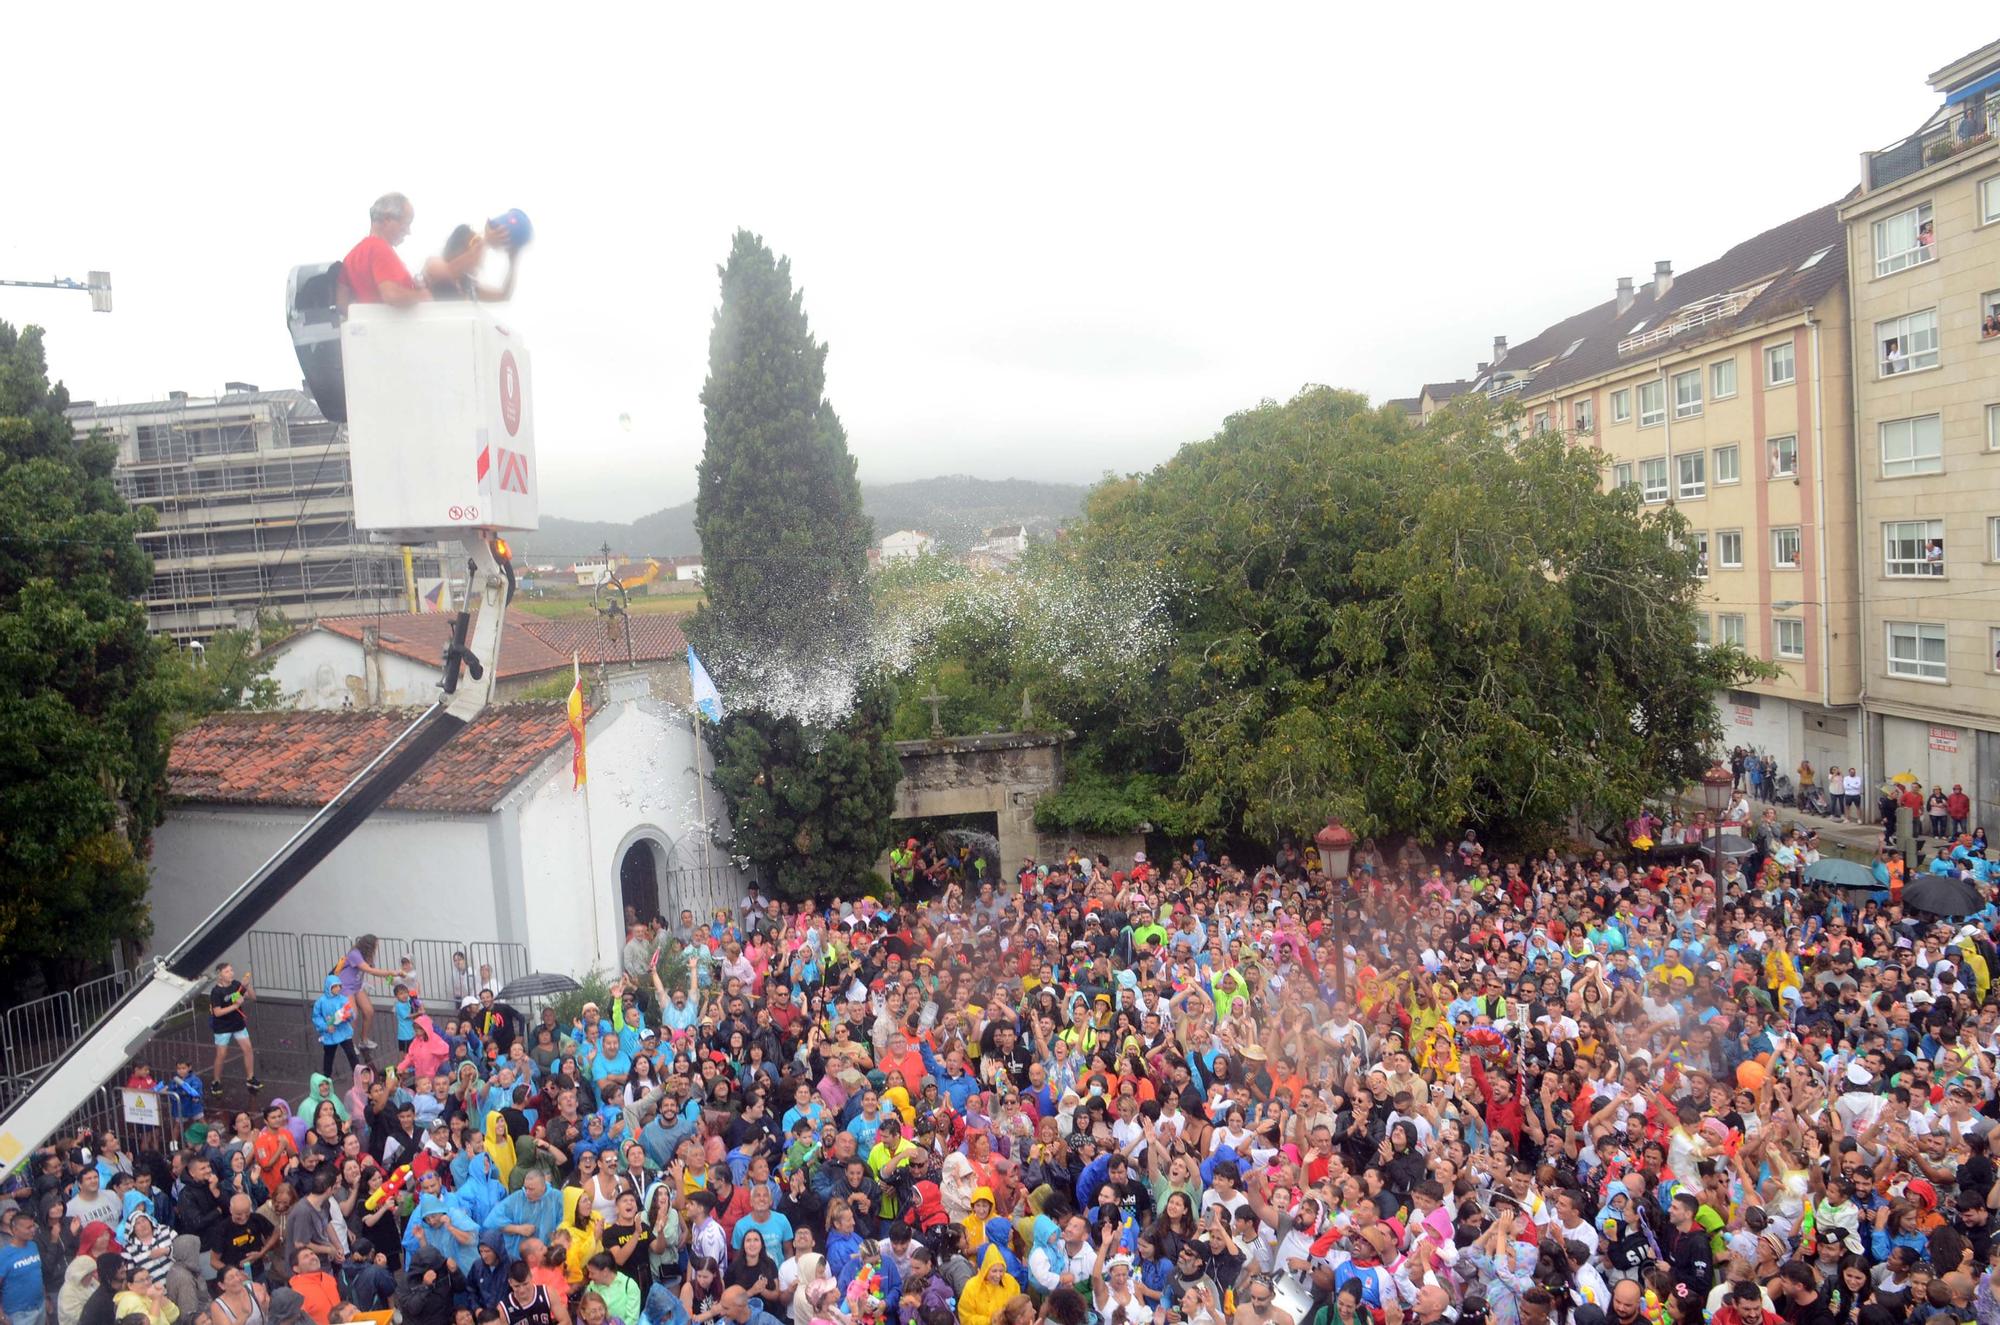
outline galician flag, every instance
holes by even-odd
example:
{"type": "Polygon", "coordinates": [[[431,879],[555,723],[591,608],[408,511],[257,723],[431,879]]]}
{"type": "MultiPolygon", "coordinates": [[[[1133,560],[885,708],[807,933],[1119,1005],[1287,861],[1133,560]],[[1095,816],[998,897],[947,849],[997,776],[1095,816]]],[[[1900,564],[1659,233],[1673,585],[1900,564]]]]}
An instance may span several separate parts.
{"type": "Polygon", "coordinates": [[[586,769],[584,705],[580,679],[580,662],[577,654],[573,652],[573,686],[567,701],[568,724],[573,738],[573,789],[582,787],[586,781],[586,769]]]}
{"type": "Polygon", "coordinates": [[[723,717],[723,709],[717,688],[690,644],[687,656],[694,707],[711,722],[719,724],[723,717]]]}

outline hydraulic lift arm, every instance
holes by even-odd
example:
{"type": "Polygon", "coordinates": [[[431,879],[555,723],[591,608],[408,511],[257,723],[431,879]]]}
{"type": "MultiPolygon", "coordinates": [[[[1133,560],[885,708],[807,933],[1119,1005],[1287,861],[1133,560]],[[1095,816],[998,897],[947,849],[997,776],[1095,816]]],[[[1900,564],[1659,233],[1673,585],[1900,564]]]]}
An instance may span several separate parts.
{"type": "Polygon", "coordinates": [[[70,1047],[32,1087],[0,1113],[0,1173],[15,1169],[56,1132],[78,1103],[142,1050],[154,1028],[206,980],[209,970],[321,861],[490,703],[497,679],[498,647],[515,578],[503,544],[476,533],[464,535],[471,581],[465,610],[457,615],[445,657],[441,697],[402,732],[171,952],[156,959],[96,1026],[70,1047]]]}

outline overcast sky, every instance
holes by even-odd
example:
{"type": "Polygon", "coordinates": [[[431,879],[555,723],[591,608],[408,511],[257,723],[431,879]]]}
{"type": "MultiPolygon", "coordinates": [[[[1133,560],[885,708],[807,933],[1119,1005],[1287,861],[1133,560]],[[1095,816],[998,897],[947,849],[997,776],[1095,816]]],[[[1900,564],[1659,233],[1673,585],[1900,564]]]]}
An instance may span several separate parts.
{"type": "Polygon", "coordinates": [[[1852,187],[1859,153],[1906,135],[1936,104],[1924,76],[1997,35],[1975,6],[1928,6],[1887,22],[1878,7],[1677,4],[1673,6],[875,5],[653,7],[614,19],[547,4],[512,22],[502,6],[14,7],[7,20],[14,143],[0,226],[0,277],[114,273],[117,312],[92,316],[83,296],[0,289],[0,318],[49,327],[53,367],[75,396],[106,402],[215,391],[227,379],[296,385],[281,299],[289,265],[341,256],[365,230],[368,201],[391,188],[414,197],[419,222],[402,252],[414,268],[455,223],[523,207],[539,232],[523,262],[516,316],[533,346],[545,514],[628,519],[693,495],[715,269],[736,226],[750,227],[791,260],[817,334],[830,341],[829,387],[866,481],[952,473],[1073,480],[1153,466],[1239,408],[1321,381],[1391,397],[1470,372],[1499,332],[1517,342],[1669,258],[1680,271],[1852,187]],[[440,37],[463,14],[464,39],[440,37]]]}

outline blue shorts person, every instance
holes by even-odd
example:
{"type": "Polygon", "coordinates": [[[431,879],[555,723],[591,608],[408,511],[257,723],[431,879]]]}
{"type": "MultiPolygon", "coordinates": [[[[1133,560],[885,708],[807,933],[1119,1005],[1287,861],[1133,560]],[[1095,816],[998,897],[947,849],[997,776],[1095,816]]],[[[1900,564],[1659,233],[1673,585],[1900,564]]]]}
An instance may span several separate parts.
{"type": "Polygon", "coordinates": [[[231,964],[225,961],[215,969],[215,983],[210,992],[211,1028],[216,1053],[209,1088],[219,1091],[223,1084],[225,1062],[232,1044],[240,1048],[247,1085],[254,1091],[262,1088],[255,1071],[253,1046],[247,1024],[246,1005],[255,997],[248,970],[238,981],[231,964]]]}

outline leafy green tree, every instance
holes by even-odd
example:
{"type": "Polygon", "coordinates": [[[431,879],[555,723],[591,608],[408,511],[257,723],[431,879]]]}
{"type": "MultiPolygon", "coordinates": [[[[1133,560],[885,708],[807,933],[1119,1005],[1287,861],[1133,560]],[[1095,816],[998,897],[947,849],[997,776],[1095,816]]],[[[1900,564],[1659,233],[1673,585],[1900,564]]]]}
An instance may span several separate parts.
{"type": "Polygon", "coordinates": [[[159,654],[137,600],[150,583],[151,563],[135,539],[151,512],[131,510],[111,482],[116,447],[100,439],[77,439],[64,414],[67,392],[48,383],[41,331],[0,322],[0,966],[18,974],[26,962],[83,963],[103,958],[114,943],[147,935],[145,855],[149,834],[160,819],[167,747],[155,671],[159,654]]]}
{"type": "Polygon", "coordinates": [[[207,638],[199,651],[164,638],[157,641],[160,655],[153,683],[171,736],[209,714],[237,709],[268,710],[282,707],[285,698],[270,672],[275,660],[265,649],[289,632],[279,615],[268,612],[255,630],[225,629],[207,638]]]}
{"type": "Polygon", "coordinates": [[[739,230],[720,272],[722,295],[711,333],[709,376],[702,391],[706,432],[695,514],[705,565],[705,602],[688,628],[723,697],[727,714],[714,738],[717,783],[733,820],[733,849],[766,868],[776,888],[794,896],[857,891],[889,840],[889,819],[900,768],[887,738],[891,698],[865,663],[870,619],[866,553],[872,536],[843,427],[824,394],[826,345],[813,338],[786,259],[778,259],[758,236],[739,230]]]}
{"type": "MultiPolygon", "coordinates": [[[[1417,428],[1351,393],[1318,388],[1232,416],[1213,439],[1189,446],[1149,475],[1101,484],[1063,551],[1078,575],[1145,567],[1166,575],[1176,638],[1158,662],[1144,703],[1087,688],[1049,696],[1085,737],[1096,767],[1167,776],[1164,818],[1181,826],[1264,838],[1310,831],[1336,813],[1359,832],[1409,831],[1433,837],[1472,822],[1511,837],[1555,833],[1574,810],[1604,822],[1695,776],[1718,735],[1711,697],[1761,669],[1738,650],[1698,645],[1693,614],[1700,587],[1680,516],[1642,511],[1631,491],[1602,491],[1600,454],[1555,436],[1508,439],[1504,420],[1476,401],[1417,428]]],[[[1135,806],[1156,784],[1147,782],[1126,796],[1135,806]]]]}

